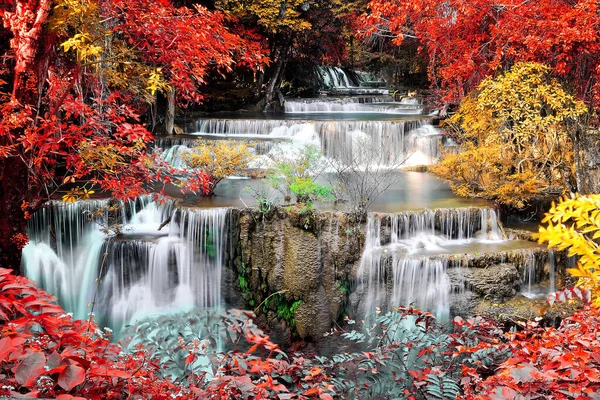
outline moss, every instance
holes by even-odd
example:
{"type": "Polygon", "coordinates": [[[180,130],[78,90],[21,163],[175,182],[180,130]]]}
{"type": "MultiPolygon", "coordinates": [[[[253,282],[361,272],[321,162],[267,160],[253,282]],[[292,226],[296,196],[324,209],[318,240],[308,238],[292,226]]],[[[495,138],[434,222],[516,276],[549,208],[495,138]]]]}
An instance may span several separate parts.
{"type": "Polygon", "coordinates": [[[274,310],[280,320],[285,321],[289,328],[294,332],[296,323],[295,322],[294,314],[298,307],[302,304],[302,300],[289,301],[283,294],[277,293],[268,297],[263,303],[263,307],[262,311],[266,314],[269,310],[269,309],[274,310]]]}

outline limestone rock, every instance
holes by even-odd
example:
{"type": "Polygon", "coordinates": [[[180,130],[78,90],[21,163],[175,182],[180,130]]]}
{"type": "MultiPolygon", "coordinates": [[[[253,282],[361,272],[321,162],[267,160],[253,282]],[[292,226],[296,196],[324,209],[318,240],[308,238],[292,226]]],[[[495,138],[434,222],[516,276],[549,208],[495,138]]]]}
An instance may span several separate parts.
{"type": "Polygon", "coordinates": [[[332,325],[339,317],[347,301],[347,292],[341,289],[340,282],[349,282],[352,278],[352,268],[360,258],[364,239],[363,226],[355,223],[348,214],[334,211],[313,211],[309,213],[302,213],[296,208],[292,207],[287,209],[280,208],[268,215],[264,215],[256,210],[240,210],[238,217],[239,232],[235,232],[232,237],[230,264],[237,274],[244,273],[254,305],[261,304],[266,298],[275,293],[281,293],[289,304],[299,300],[303,301],[294,314],[296,332],[303,338],[317,337],[330,330],[332,325]]]}
{"type": "Polygon", "coordinates": [[[511,298],[518,294],[520,290],[520,276],[519,272],[515,266],[511,264],[500,264],[498,265],[492,265],[486,268],[456,268],[448,270],[448,273],[452,282],[463,282],[465,287],[482,298],[501,301],[501,300],[511,298]]]}

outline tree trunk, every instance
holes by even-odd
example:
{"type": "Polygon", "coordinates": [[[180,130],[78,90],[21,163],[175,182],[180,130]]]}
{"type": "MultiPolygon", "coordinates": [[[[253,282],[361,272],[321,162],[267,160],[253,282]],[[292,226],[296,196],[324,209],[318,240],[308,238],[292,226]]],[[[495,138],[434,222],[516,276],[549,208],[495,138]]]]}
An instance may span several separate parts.
{"type": "Polygon", "coordinates": [[[276,85],[279,80],[279,76],[283,71],[284,61],[282,57],[280,57],[276,65],[274,72],[267,85],[265,95],[265,109],[270,106],[274,96],[276,89],[276,85]]]}
{"type": "MultiPolygon", "coordinates": [[[[36,115],[45,115],[39,108],[40,103],[39,98],[46,81],[48,61],[45,52],[51,51],[53,44],[52,35],[44,35],[44,29],[53,6],[53,0],[41,0],[37,1],[25,2],[20,1],[2,8],[0,15],[13,36],[10,46],[14,51],[14,67],[12,79],[12,95],[10,101],[15,105],[11,113],[29,115],[30,124],[36,125],[36,115]]],[[[26,164],[22,162],[20,157],[0,158],[0,267],[20,272],[21,268],[21,250],[26,241],[26,230],[27,224],[22,203],[31,199],[31,195],[40,196],[30,185],[29,172],[26,164]]],[[[15,143],[25,135],[25,127],[15,127],[0,137],[0,145],[15,143]]],[[[57,107],[49,113],[56,112],[57,107]]],[[[20,145],[18,151],[22,151],[20,145]]]]}
{"type": "Polygon", "coordinates": [[[264,82],[264,75],[265,75],[263,70],[259,70],[257,74],[257,79],[255,85],[255,98],[257,101],[260,97],[260,96],[264,82]]]}
{"type": "Polygon", "coordinates": [[[584,194],[589,194],[593,193],[600,194],[600,135],[597,131],[590,129],[577,128],[574,133],[574,145],[576,168],[577,188],[579,193],[584,194]]]}
{"type": "Polygon", "coordinates": [[[24,243],[19,241],[26,233],[27,224],[24,216],[24,212],[21,207],[23,200],[27,198],[28,176],[28,172],[24,165],[16,158],[0,159],[0,215],[2,215],[0,222],[0,267],[11,269],[18,273],[21,271],[21,248],[24,243]]]}
{"type": "Polygon", "coordinates": [[[175,91],[173,90],[168,93],[167,99],[168,103],[165,116],[165,135],[172,135],[174,130],[175,108],[175,91]]]}

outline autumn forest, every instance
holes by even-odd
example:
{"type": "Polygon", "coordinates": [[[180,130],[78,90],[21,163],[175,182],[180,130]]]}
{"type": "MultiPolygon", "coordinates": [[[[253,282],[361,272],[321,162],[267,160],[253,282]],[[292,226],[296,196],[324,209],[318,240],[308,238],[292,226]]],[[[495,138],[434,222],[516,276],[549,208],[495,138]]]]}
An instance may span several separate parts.
{"type": "Polygon", "coordinates": [[[0,398],[115,399],[600,399],[600,2],[588,0],[411,0],[0,0],[0,398]]]}

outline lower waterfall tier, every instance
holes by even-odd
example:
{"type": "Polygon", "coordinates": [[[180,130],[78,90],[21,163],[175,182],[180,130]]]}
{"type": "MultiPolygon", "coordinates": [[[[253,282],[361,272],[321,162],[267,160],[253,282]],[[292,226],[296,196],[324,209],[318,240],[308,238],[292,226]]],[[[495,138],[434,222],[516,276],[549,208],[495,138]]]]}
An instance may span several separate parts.
{"type": "Polygon", "coordinates": [[[94,311],[99,322],[117,329],[135,319],[152,314],[183,310],[195,307],[222,307],[258,308],[259,318],[274,327],[283,318],[287,327],[304,337],[317,337],[328,331],[343,316],[361,319],[378,308],[385,309],[394,305],[411,305],[431,311],[443,318],[458,313],[465,315],[472,312],[480,299],[504,300],[523,294],[530,297],[541,296],[560,284],[566,261],[563,254],[555,254],[531,241],[507,239],[492,208],[442,209],[371,215],[366,223],[357,223],[351,215],[336,211],[313,211],[307,214],[297,207],[280,208],[268,214],[250,209],[200,209],[180,207],[170,201],[160,205],[143,198],[133,202],[84,201],[72,204],[53,202],[33,216],[29,228],[32,241],[23,251],[24,272],[55,295],[63,306],[79,318],[86,318],[91,309],[87,305],[95,298],[94,311]],[[107,232],[104,222],[109,219],[120,222],[119,232],[107,232]],[[89,220],[89,213],[102,216],[100,220],[89,220]],[[293,309],[293,318],[285,317],[287,309],[293,309]]]}

